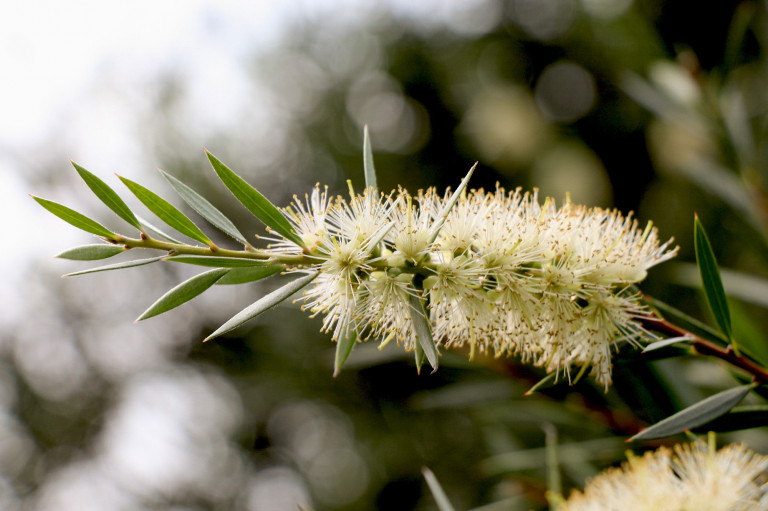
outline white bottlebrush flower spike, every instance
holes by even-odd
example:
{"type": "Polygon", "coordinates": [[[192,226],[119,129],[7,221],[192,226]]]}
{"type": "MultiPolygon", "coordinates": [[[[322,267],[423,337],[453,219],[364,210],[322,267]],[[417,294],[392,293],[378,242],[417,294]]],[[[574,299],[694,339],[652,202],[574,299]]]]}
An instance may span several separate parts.
{"type": "Polygon", "coordinates": [[[759,455],[747,449],[744,445],[732,444],[716,452],[712,443],[708,446],[701,442],[691,444],[677,445],[673,450],[663,447],[638,458],[632,458],[620,468],[609,469],[588,482],[583,492],[574,492],[567,501],[557,508],[561,511],[768,511],[768,456],[759,455]]]}
{"type": "MultiPolygon", "coordinates": [[[[622,342],[635,343],[650,336],[640,321],[650,316],[628,286],[643,280],[649,268],[675,255],[669,241],[663,244],[651,224],[642,229],[636,220],[617,211],[579,206],[568,201],[559,208],[551,198],[541,203],[536,193],[473,190],[465,192],[445,215],[450,192],[441,197],[432,188],[413,197],[403,189],[386,196],[369,188],[361,195],[350,190],[350,199],[329,197],[317,187],[304,202],[298,201],[287,211],[296,233],[306,243],[305,264],[290,269],[298,273],[316,269],[321,273],[305,293],[306,306],[314,313],[325,315],[324,330],[333,332],[334,341],[348,331],[356,331],[359,339],[395,340],[409,350],[417,348],[410,312],[409,296],[423,296],[435,342],[442,347],[469,346],[472,355],[477,351],[519,356],[524,360],[571,377],[572,366],[591,371],[597,381],[607,387],[611,381],[611,348],[622,342]]],[[[278,256],[293,243],[281,239],[269,249],[278,256]]]]}

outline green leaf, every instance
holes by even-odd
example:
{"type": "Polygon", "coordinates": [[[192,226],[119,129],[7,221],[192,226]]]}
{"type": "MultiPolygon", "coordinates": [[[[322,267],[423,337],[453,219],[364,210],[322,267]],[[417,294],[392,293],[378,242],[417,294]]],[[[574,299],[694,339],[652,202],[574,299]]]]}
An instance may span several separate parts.
{"type": "Polygon", "coordinates": [[[725,336],[732,342],[731,318],[724,290],[715,257],[703,226],[696,215],[694,223],[694,239],[696,258],[705,294],[711,311],[718,325],[725,336]]]}
{"type": "Polygon", "coordinates": [[[364,157],[364,174],[366,186],[368,188],[372,188],[377,191],[377,180],[375,170],[371,143],[369,133],[368,126],[365,124],[364,131],[364,143],[363,147],[364,157]]]}
{"type": "Polygon", "coordinates": [[[346,361],[350,355],[353,348],[357,340],[357,332],[353,329],[347,329],[337,343],[335,357],[333,377],[337,377],[346,361]]]}
{"type": "Polygon", "coordinates": [[[422,473],[434,498],[439,511],[455,511],[447,496],[433,472],[428,467],[422,467],[422,473]]]}
{"type": "Polygon", "coordinates": [[[717,418],[696,429],[700,432],[705,432],[709,431],[720,432],[727,432],[755,428],[761,428],[768,424],[768,405],[752,405],[735,407],[728,413],[717,418]]]}
{"type": "Polygon", "coordinates": [[[234,268],[239,267],[263,266],[267,265],[266,261],[247,258],[229,257],[206,256],[184,255],[178,256],[169,256],[165,258],[166,261],[196,265],[201,266],[222,268],[223,267],[234,268]]]}
{"type": "Polygon", "coordinates": [[[700,426],[726,413],[739,403],[757,384],[752,384],[736,387],[726,390],[702,400],[647,428],[632,437],[627,441],[645,440],[663,438],[700,426]]]}
{"type": "Polygon", "coordinates": [[[425,360],[425,352],[421,346],[417,341],[414,355],[415,357],[415,365],[417,369],[417,374],[420,374],[421,370],[425,360]]]}
{"type": "Polygon", "coordinates": [[[526,396],[531,395],[536,392],[540,390],[554,386],[557,382],[557,372],[552,372],[547,375],[530,388],[525,394],[526,396]]]}
{"type": "Polygon", "coordinates": [[[430,244],[436,240],[442,227],[447,219],[448,215],[466,188],[472,175],[478,164],[479,163],[475,163],[452,195],[444,205],[439,215],[438,221],[432,229],[432,233],[430,237],[430,244]]]}
{"type": "Polygon", "coordinates": [[[125,247],[119,245],[105,244],[91,244],[72,248],[60,253],[55,257],[64,259],[84,261],[104,259],[126,251],[125,247]]]}
{"type": "Polygon", "coordinates": [[[170,184],[179,195],[190,207],[216,227],[233,238],[245,245],[249,245],[245,238],[231,221],[208,201],[188,186],[176,178],[164,171],[160,170],[161,174],[170,184]]]}
{"type": "Polygon", "coordinates": [[[218,285],[235,285],[253,282],[272,276],[285,270],[285,265],[275,265],[273,266],[259,266],[239,268],[234,268],[216,283],[218,285]]]}
{"type": "Polygon", "coordinates": [[[209,271],[199,274],[189,279],[170,290],[162,296],[137,318],[136,322],[161,314],[179,306],[194,298],[208,289],[230,271],[229,269],[214,269],[209,271]]]}
{"type": "Polygon", "coordinates": [[[142,231],[143,230],[138,220],[133,213],[117,193],[99,178],[84,168],[72,161],[70,161],[80,176],[97,197],[115,213],[131,225],[142,231]]]}
{"type": "Polygon", "coordinates": [[[42,206],[54,215],[76,227],[90,233],[111,239],[116,235],[97,222],[61,204],[34,196],[30,196],[42,206]]]}
{"type": "Polygon", "coordinates": [[[221,326],[204,340],[207,341],[233,330],[271,308],[297,292],[306,286],[320,274],[316,272],[304,276],[295,280],[263,297],[237,314],[221,326]]]}
{"type": "Polygon", "coordinates": [[[205,151],[215,171],[221,180],[239,201],[253,214],[269,227],[287,239],[303,248],[304,244],[300,237],[294,232],[289,221],[282,212],[273,205],[259,192],[233,171],[225,165],[212,154],[205,151]]]}
{"type": "Polygon", "coordinates": [[[74,272],[64,275],[64,277],[74,276],[98,272],[123,269],[128,268],[150,264],[161,260],[165,257],[164,255],[151,258],[136,260],[108,265],[90,269],[74,272]]]}
{"type": "Polygon", "coordinates": [[[158,235],[168,241],[174,243],[180,244],[184,244],[183,242],[171,236],[156,226],[151,223],[141,216],[136,216],[139,220],[141,225],[146,229],[158,235]]]}
{"type": "MultiPolygon", "coordinates": [[[[438,351],[432,336],[431,327],[429,323],[422,299],[413,295],[409,295],[409,299],[410,305],[409,310],[411,318],[417,338],[417,362],[418,360],[418,351],[419,347],[422,349],[434,372],[438,367],[438,351]]],[[[420,363],[418,368],[420,371],[420,363]]]]}
{"type": "Polygon", "coordinates": [[[142,186],[124,177],[118,176],[119,178],[140,201],[153,213],[171,227],[183,234],[193,239],[210,246],[212,245],[211,240],[190,220],[174,206],[153,192],[142,186]]]}

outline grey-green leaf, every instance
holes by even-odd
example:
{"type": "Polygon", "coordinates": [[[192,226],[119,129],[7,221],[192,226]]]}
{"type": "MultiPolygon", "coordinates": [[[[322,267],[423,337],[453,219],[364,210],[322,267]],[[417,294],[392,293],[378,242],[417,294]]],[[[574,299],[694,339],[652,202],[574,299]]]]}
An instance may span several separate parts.
{"type": "Polygon", "coordinates": [[[189,219],[174,206],[151,191],[135,182],[123,177],[117,176],[142,203],[159,218],[171,227],[183,234],[193,239],[210,246],[212,245],[211,240],[189,219]]]}
{"type": "Polygon", "coordinates": [[[126,251],[125,247],[119,245],[105,244],[90,244],[72,248],[60,253],[55,257],[64,259],[85,261],[105,259],[126,251]]]}
{"type": "Polygon", "coordinates": [[[297,292],[306,286],[320,274],[316,272],[309,274],[297,279],[282,287],[268,294],[246,308],[226,322],[204,340],[207,341],[233,330],[271,308],[297,292]]]}
{"type": "Polygon", "coordinates": [[[478,164],[479,163],[475,163],[467,174],[463,179],[455,191],[444,205],[441,211],[437,222],[432,229],[432,232],[430,238],[430,243],[433,243],[437,238],[442,227],[447,219],[448,215],[466,188],[472,175],[478,164]]]}
{"type": "Polygon", "coordinates": [[[711,311],[720,329],[729,340],[733,341],[732,336],[730,313],[716,260],[703,226],[696,215],[694,223],[694,239],[696,258],[706,297],[711,311]]]}
{"type": "Polygon", "coordinates": [[[85,270],[74,272],[64,275],[64,277],[74,276],[98,272],[116,270],[140,266],[150,264],[161,260],[165,257],[164,255],[151,258],[135,260],[126,262],[113,264],[85,270]]]}
{"type": "Polygon", "coordinates": [[[288,240],[303,248],[304,244],[300,237],[294,232],[290,223],[283,213],[259,192],[209,152],[205,151],[217,175],[232,193],[248,210],[268,226],[288,240]]]}
{"type": "Polygon", "coordinates": [[[114,238],[115,234],[97,222],[85,216],[80,213],[58,203],[35,196],[30,196],[47,210],[56,216],[76,227],[90,233],[107,238],[114,238]]]}
{"type": "Polygon", "coordinates": [[[238,268],[234,268],[218,281],[215,283],[218,285],[235,285],[253,282],[264,279],[279,273],[285,269],[285,265],[275,265],[273,266],[258,266],[238,268]]]}
{"type": "Polygon", "coordinates": [[[183,304],[199,295],[212,286],[231,270],[222,268],[210,270],[197,275],[183,282],[167,292],[155,302],[143,313],[137,318],[136,322],[164,313],[183,304]]]}
{"type": "Polygon", "coordinates": [[[418,364],[418,348],[420,347],[435,372],[438,367],[438,351],[433,338],[430,325],[427,316],[422,299],[411,294],[409,298],[410,305],[409,309],[417,339],[417,363],[419,371],[420,369],[420,364],[418,364]]]}
{"type": "Polygon", "coordinates": [[[434,498],[439,511],[454,511],[454,509],[441,485],[432,471],[426,467],[422,467],[422,473],[434,498]]]}
{"type": "Polygon", "coordinates": [[[141,231],[143,230],[137,218],[115,191],[99,178],[84,168],[72,161],[70,161],[82,179],[98,198],[114,212],[128,223],[141,231]]]}
{"type": "Polygon", "coordinates": [[[373,158],[372,147],[369,134],[368,126],[365,124],[364,131],[364,142],[363,146],[364,158],[364,174],[366,187],[377,190],[377,181],[373,158]]]}
{"type": "Polygon", "coordinates": [[[169,256],[165,258],[166,261],[190,264],[201,266],[222,268],[223,267],[233,268],[238,267],[265,266],[267,263],[263,260],[259,260],[247,258],[231,257],[203,256],[187,255],[182,255],[178,256],[169,256]]]}
{"type": "Polygon", "coordinates": [[[688,342],[696,339],[691,336],[679,336],[658,341],[650,343],[643,349],[643,353],[647,353],[664,347],[683,342],[688,342]]]}
{"type": "Polygon", "coordinates": [[[347,329],[338,341],[336,347],[333,376],[337,377],[346,361],[350,355],[353,348],[357,340],[357,332],[353,329],[347,329]]]}
{"type": "Polygon", "coordinates": [[[631,441],[664,438],[702,425],[726,413],[739,403],[757,384],[752,384],[732,388],[706,398],[647,428],[629,439],[631,441]]]}
{"type": "Polygon", "coordinates": [[[184,201],[193,209],[212,224],[222,231],[243,244],[249,245],[245,238],[231,221],[208,201],[188,186],[176,178],[164,171],[160,170],[161,174],[165,178],[184,201]]]}

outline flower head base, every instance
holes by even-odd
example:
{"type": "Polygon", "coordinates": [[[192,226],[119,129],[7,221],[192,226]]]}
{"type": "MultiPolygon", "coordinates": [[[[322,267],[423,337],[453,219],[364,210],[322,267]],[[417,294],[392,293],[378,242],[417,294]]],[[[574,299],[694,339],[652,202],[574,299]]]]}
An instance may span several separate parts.
{"type": "Polygon", "coordinates": [[[610,469],[587,483],[584,492],[574,492],[559,509],[566,511],[729,511],[768,510],[768,456],[757,455],[742,445],[732,444],[716,452],[713,446],[698,442],[693,444],[677,445],[673,450],[663,447],[640,458],[632,458],[620,468],[610,469]]]}
{"type": "MultiPolygon", "coordinates": [[[[672,240],[662,244],[651,224],[641,230],[636,220],[617,211],[578,206],[568,201],[559,208],[551,198],[541,204],[536,193],[473,190],[463,193],[454,204],[447,192],[442,198],[432,188],[413,197],[402,189],[387,196],[368,189],[361,195],[350,192],[350,199],[330,198],[317,187],[305,202],[298,201],[288,212],[297,235],[306,242],[305,257],[313,262],[294,271],[318,270],[320,274],[304,297],[312,312],[325,314],[324,330],[333,331],[334,340],[350,328],[357,332],[359,339],[395,339],[409,350],[417,348],[410,312],[412,295],[425,299],[429,323],[436,343],[445,347],[470,346],[470,353],[491,351],[496,356],[517,354],[524,360],[570,376],[572,366],[590,370],[598,382],[607,387],[611,381],[611,348],[621,342],[635,343],[650,336],[641,323],[650,316],[628,286],[642,280],[649,268],[674,256],[676,249],[669,249],[672,240]]],[[[290,242],[279,240],[270,250],[284,253],[290,242]]]]}

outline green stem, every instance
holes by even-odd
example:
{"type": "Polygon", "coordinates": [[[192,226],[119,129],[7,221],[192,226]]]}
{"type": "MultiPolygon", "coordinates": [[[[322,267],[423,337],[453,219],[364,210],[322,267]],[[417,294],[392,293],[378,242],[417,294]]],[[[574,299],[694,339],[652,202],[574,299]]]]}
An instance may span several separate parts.
{"type": "Polygon", "coordinates": [[[308,255],[302,254],[276,254],[257,249],[251,248],[244,250],[234,250],[222,248],[215,245],[208,247],[183,244],[164,241],[145,236],[138,238],[131,238],[118,235],[106,240],[112,243],[125,246],[127,248],[142,248],[166,251],[174,255],[189,255],[212,256],[249,259],[262,260],[277,264],[302,265],[310,265],[315,263],[316,259],[308,255]]]}

